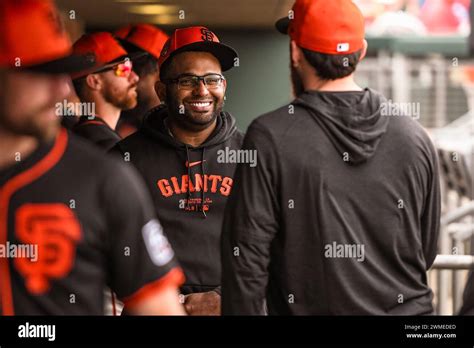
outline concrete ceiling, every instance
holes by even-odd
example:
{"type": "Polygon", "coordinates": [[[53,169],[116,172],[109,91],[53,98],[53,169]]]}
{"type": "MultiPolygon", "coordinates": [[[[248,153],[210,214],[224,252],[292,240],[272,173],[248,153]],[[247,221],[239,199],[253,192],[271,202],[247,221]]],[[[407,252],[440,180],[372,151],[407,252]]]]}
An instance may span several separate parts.
{"type": "Polygon", "coordinates": [[[56,0],[59,7],[67,14],[75,16],[87,28],[99,28],[110,29],[130,23],[146,23],[155,24],[161,27],[170,28],[201,24],[210,28],[243,29],[271,29],[277,19],[287,15],[295,0],[143,0],[139,1],[129,0],[56,0]]]}

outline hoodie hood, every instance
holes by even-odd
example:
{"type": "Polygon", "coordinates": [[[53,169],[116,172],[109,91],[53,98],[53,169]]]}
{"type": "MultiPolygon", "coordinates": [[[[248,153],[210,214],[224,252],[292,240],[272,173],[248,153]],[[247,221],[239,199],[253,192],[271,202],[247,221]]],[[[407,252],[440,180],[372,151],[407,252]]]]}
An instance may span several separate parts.
{"type": "Polygon", "coordinates": [[[339,153],[349,153],[348,163],[355,165],[363,163],[373,156],[381,139],[387,129],[389,118],[381,115],[381,104],[387,101],[382,95],[370,89],[365,89],[359,92],[331,92],[307,91],[300,95],[292,104],[304,107],[323,130],[339,153]]]}
{"type": "Polygon", "coordinates": [[[179,149],[184,149],[188,148],[197,149],[202,149],[220,144],[226,141],[234,135],[237,130],[235,119],[228,112],[221,112],[217,118],[217,123],[216,128],[214,131],[204,143],[196,147],[184,144],[172,137],[164,121],[168,116],[168,111],[166,106],[161,105],[152,109],[145,115],[142,127],[142,131],[151,136],[160,142],[179,149]]]}

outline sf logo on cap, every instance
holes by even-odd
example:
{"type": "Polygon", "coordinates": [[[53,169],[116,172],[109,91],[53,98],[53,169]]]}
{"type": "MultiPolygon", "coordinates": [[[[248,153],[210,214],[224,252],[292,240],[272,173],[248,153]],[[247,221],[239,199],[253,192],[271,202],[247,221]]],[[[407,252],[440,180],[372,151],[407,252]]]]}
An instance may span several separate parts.
{"type": "Polygon", "coordinates": [[[201,37],[203,41],[213,41],[214,35],[211,31],[205,28],[202,28],[201,30],[202,36],[203,37],[201,37]]]}
{"type": "Polygon", "coordinates": [[[349,43],[338,43],[337,46],[337,52],[347,52],[349,49],[349,43]]]}

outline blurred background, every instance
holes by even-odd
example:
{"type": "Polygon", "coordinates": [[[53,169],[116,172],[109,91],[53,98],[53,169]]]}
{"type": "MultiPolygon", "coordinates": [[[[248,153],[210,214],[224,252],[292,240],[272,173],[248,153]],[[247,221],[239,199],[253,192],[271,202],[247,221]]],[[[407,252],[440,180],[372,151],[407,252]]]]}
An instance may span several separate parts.
{"type": "MultiPolygon", "coordinates": [[[[473,267],[474,199],[473,191],[474,141],[474,42],[472,32],[472,13],[471,0],[354,0],[364,14],[366,21],[366,35],[369,45],[368,55],[357,68],[356,79],[361,86],[379,90],[395,103],[418,103],[421,116],[416,120],[426,128],[438,149],[442,174],[443,200],[442,231],[439,246],[439,255],[433,268],[429,273],[429,281],[435,293],[435,303],[438,314],[451,314],[457,312],[462,302],[462,295],[468,270],[473,267]]],[[[151,0],[147,1],[119,0],[57,0],[72,38],[77,39],[85,32],[100,30],[110,31],[130,23],[148,23],[156,25],[168,33],[176,28],[202,24],[214,31],[223,42],[235,48],[239,53],[240,65],[225,74],[228,81],[225,109],[236,117],[240,129],[245,131],[252,119],[292,101],[289,65],[289,37],[279,34],[274,28],[274,23],[279,17],[287,16],[294,0],[151,0]]]]}

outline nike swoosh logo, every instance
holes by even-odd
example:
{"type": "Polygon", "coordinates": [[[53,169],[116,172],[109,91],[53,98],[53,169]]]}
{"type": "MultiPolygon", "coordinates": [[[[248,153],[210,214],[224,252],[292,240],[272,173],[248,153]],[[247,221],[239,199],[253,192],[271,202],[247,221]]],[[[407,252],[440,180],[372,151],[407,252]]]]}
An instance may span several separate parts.
{"type": "Polygon", "coordinates": [[[202,163],[203,162],[207,161],[205,160],[201,161],[192,162],[188,163],[188,161],[185,162],[185,166],[188,167],[192,167],[202,163]]]}

